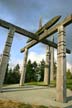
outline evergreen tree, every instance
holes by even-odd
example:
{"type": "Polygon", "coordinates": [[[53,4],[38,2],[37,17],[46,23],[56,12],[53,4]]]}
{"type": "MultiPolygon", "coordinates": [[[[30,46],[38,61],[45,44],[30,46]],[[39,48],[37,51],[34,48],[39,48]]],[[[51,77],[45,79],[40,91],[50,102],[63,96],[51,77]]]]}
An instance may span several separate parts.
{"type": "Polygon", "coordinates": [[[13,84],[13,78],[12,73],[12,69],[10,68],[7,75],[6,82],[8,84],[13,84]]]}
{"type": "Polygon", "coordinates": [[[69,68],[66,73],[67,77],[67,79],[72,79],[72,75],[69,68]]]}
{"type": "Polygon", "coordinates": [[[40,81],[43,81],[44,77],[44,74],[45,62],[46,61],[42,60],[40,66],[40,74],[41,78],[40,81]]]}
{"type": "Polygon", "coordinates": [[[32,64],[30,59],[27,64],[27,65],[26,69],[27,67],[26,72],[25,82],[28,82],[37,81],[37,64],[35,60],[32,64]]]}
{"type": "Polygon", "coordinates": [[[37,70],[38,72],[37,68],[37,64],[35,60],[32,65],[33,67],[32,66],[33,70],[33,77],[34,75],[33,80],[33,81],[37,81],[37,70]]]}
{"type": "Polygon", "coordinates": [[[4,83],[7,84],[12,84],[19,83],[20,77],[20,70],[19,72],[20,68],[18,63],[14,68],[12,71],[12,68],[8,69],[9,64],[8,66],[7,66],[5,78],[4,83]]]}
{"type": "Polygon", "coordinates": [[[54,80],[56,80],[56,76],[57,70],[56,61],[54,64],[54,80]]]}
{"type": "Polygon", "coordinates": [[[14,68],[12,74],[14,84],[15,83],[19,83],[20,77],[20,67],[18,63],[14,68]]]}
{"type": "Polygon", "coordinates": [[[7,80],[9,67],[9,64],[7,64],[6,73],[5,72],[4,84],[7,84],[7,80]]]}
{"type": "Polygon", "coordinates": [[[25,82],[28,82],[33,81],[33,67],[31,61],[32,60],[29,60],[26,67],[26,71],[25,82]]]}

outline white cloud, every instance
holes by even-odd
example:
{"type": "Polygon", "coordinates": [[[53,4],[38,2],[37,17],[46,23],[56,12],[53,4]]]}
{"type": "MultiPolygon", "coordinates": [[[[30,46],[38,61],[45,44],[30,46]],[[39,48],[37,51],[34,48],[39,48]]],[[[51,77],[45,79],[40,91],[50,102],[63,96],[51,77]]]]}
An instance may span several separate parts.
{"type": "Polygon", "coordinates": [[[57,62],[57,50],[54,49],[54,61],[57,62]]]}
{"type": "Polygon", "coordinates": [[[12,59],[11,61],[10,59],[9,66],[9,67],[13,69],[18,63],[21,69],[23,62],[23,60],[19,59],[18,59],[12,59]]]}
{"type": "MultiPolygon", "coordinates": [[[[30,59],[32,63],[35,61],[38,63],[40,63],[40,60],[41,62],[43,58],[45,61],[45,54],[39,54],[36,52],[30,52],[28,56],[28,61],[30,59]]],[[[20,72],[22,70],[23,62],[24,57],[23,59],[18,59],[14,58],[13,60],[13,57],[10,61],[10,63],[9,63],[11,68],[15,68],[13,67],[17,65],[15,64],[19,64],[20,66],[20,72]]]]}
{"type": "MultiPolygon", "coordinates": [[[[39,54],[36,52],[30,51],[32,52],[29,52],[28,57],[28,61],[30,59],[32,63],[35,61],[38,63],[40,63],[40,60],[41,62],[43,58],[45,60],[46,57],[44,52],[43,54],[39,54]]],[[[21,65],[20,66],[20,72],[22,70],[23,62],[24,57],[23,59],[15,59],[15,58],[11,60],[10,63],[10,67],[12,68],[17,64],[21,65]]],[[[67,61],[67,69],[70,69],[71,71],[72,65],[72,64],[67,61]]],[[[57,51],[55,49],[54,53],[54,57],[56,63],[57,61],[57,51]]]]}
{"type": "MultiPolygon", "coordinates": [[[[68,57],[69,55],[67,53],[66,58],[67,56],[67,61],[66,65],[67,69],[70,69],[72,71],[71,69],[72,67],[71,61],[70,63],[68,57]]],[[[56,63],[57,61],[57,50],[54,50],[54,55],[55,59],[54,57],[56,63]]]]}
{"type": "Polygon", "coordinates": [[[39,54],[36,52],[30,52],[28,56],[28,61],[29,59],[33,62],[36,61],[38,63],[43,60],[42,59],[46,60],[45,59],[45,54],[39,54]]]}
{"type": "Polygon", "coordinates": [[[67,63],[67,69],[71,69],[72,67],[72,66],[68,61],[67,63]]]}

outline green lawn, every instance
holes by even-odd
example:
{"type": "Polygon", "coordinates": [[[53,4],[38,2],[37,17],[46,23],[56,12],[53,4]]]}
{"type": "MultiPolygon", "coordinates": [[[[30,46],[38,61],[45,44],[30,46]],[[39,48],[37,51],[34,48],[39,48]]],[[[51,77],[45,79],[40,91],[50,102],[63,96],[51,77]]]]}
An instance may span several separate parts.
{"type": "Polygon", "coordinates": [[[72,79],[68,79],[67,82],[67,88],[71,89],[72,91],[72,79]]]}
{"type": "MultiPolygon", "coordinates": [[[[47,86],[49,85],[45,85],[44,82],[30,82],[29,83],[25,83],[26,85],[30,85],[43,86],[47,86]]],[[[68,88],[72,90],[72,79],[67,79],[66,85],[67,87],[68,88]]],[[[54,80],[55,81],[51,81],[49,86],[52,87],[56,87],[56,81],[54,80]]],[[[3,85],[5,86],[9,85],[7,84],[8,85],[3,85]]],[[[10,85],[12,85],[11,83],[10,85]]],[[[13,83],[13,85],[14,85],[14,84],[13,83]]]]}
{"type": "Polygon", "coordinates": [[[45,82],[30,82],[25,84],[29,85],[33,85],[42,86],[47,86],[43,83],[45,82]]]}
{"type": "MultiPolygon", "coordinates": [[[[48,86],[43,83],[45,82],[30,82],[25,84],[30,85],[44,86],[48,86]]],[[[67,83],[67,88],[68,88],[72,90],[72,79],[67,79],[66,85],[67,83]]],[[[55,87],[56,85],[56,81],[51,81],[50,86],[51,87],[55,87]]]]}

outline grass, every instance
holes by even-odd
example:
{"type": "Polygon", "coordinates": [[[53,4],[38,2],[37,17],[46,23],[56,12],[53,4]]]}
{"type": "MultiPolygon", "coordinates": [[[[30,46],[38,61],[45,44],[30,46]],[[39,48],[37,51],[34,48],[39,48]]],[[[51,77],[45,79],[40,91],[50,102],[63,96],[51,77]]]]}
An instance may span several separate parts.
{"type": "MultiPolygon", "coordinates": [[[[71,89],[72,91],[72,79],[67,79],[66,84],[67,88],[71,89]]],[[[56,81],[52,81],[51,84],[52,85],[56,86],[56,81]]]]}
{"type": "Polygon", "coordinates": [[[6,101],[8,100],[0,100],[0,108],[57,108],[55,107],[49,107],[43,106],[41,105],[42,106],[28,104],[17,102],[15,102],[10,100],[6,101]]]}
{"type": "Polygon", "coordinates": [[[30,82],[25,84],[29,85],[33,85],[42,86],[47,86],[43,83],[45,82],[30,82]]]}
{"type": "Polygon", "coordinates": [[[71,89],[72,91],[72,79],[68,79],[67,82],[67,88],[71,89]]]}
{"type": "MultiPolygon", "coordinates": [[[[48,86],[43,83],[45,82],[30,82],[25,84],[30,85],[44,86],[48,86]]],[[[66,87],[72,90],[72,79],[67,79],[66,85],[68,86],[66,87]]],[[[56,81],[54,80],[55,81],[51,81],[50,86],[51,87],[56,87],[56,81]]]]}
{"type": "MultiPolygon", "coordinates": [[[[24,83],[27,85],[31,85],[44,86],[49,86],[47,85],[43,82],[30,82],[28,83],[24,83]]],[[[51,81],[50,86],[51,86],[55,87],[56,85],[55,81],[51,81]]]]}
{"type": "MultiPolygon", "coordinates": [[[[30,85],[43,86],[47,86],[49,85],[44,84],[44,82],[28,82],[30,83],[25,83],[25,85],[30,85]]],[[[67,79],[66,83],[67,89],[68,87],[71,91],[72,89],[72,79],[67,79]]],[[[50,85],[48,86],[52,87],[56,87],[56,81],[54,81],[56,80],[52,81],[51,80],[50,85]]],[[[8,85],[3,85],[6,86],[8,85]]],[[[12,85],[11,83],[10,85],[12,85]]],[[[14,84],[13,83],[13,85],[14,85],[14,84]]]]}

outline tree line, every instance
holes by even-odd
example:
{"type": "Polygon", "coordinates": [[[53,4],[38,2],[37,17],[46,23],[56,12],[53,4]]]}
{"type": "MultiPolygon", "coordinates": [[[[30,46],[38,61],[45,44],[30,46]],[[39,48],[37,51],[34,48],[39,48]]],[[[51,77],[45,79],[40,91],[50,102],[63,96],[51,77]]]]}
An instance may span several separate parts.
{"type": "MultiPolygon", "coordinates": [[[[38,65],[36,61],[35,61],[32,63],[30,59],[27,63],[26,70],[25,82],[30,82],[43,81],[44,79],[44,74],[45,62],[43,59],[38,65]]],[[[7,66],[4,82],[4,84],[14,84],[19,83],[20,79],[21,72],[20,71],[20,67],[18,63],[13,69],[11,68],[9,68],[9,63],[7,66]]],[[[67,79],[72,79],[72,75],[69,69],[68,70],[66,73],[67,75],[67,79]]],[[[54,63],[54,80],[56,80],[56,69],[57,71],[56,63],[54,63]]]]}
{"type": "MultiPolygon", "coordinates": [[[[39,81],[43,81],[44,75],[44,69],[45,61],[43,60],[39,63],[41,64],[37,64],[37,63],[35,60],[32,64],[31,60],[29,60],[26,67],[26,73],[25,82],[39,81]]],[[[9,68],[9,63],[7,66],[4,82],[4,84],[12,84],[19,83],[20,79],[21,72],[20,71],[20,67],[18,63],[13,69],[11,68],[9,68]]]]}

